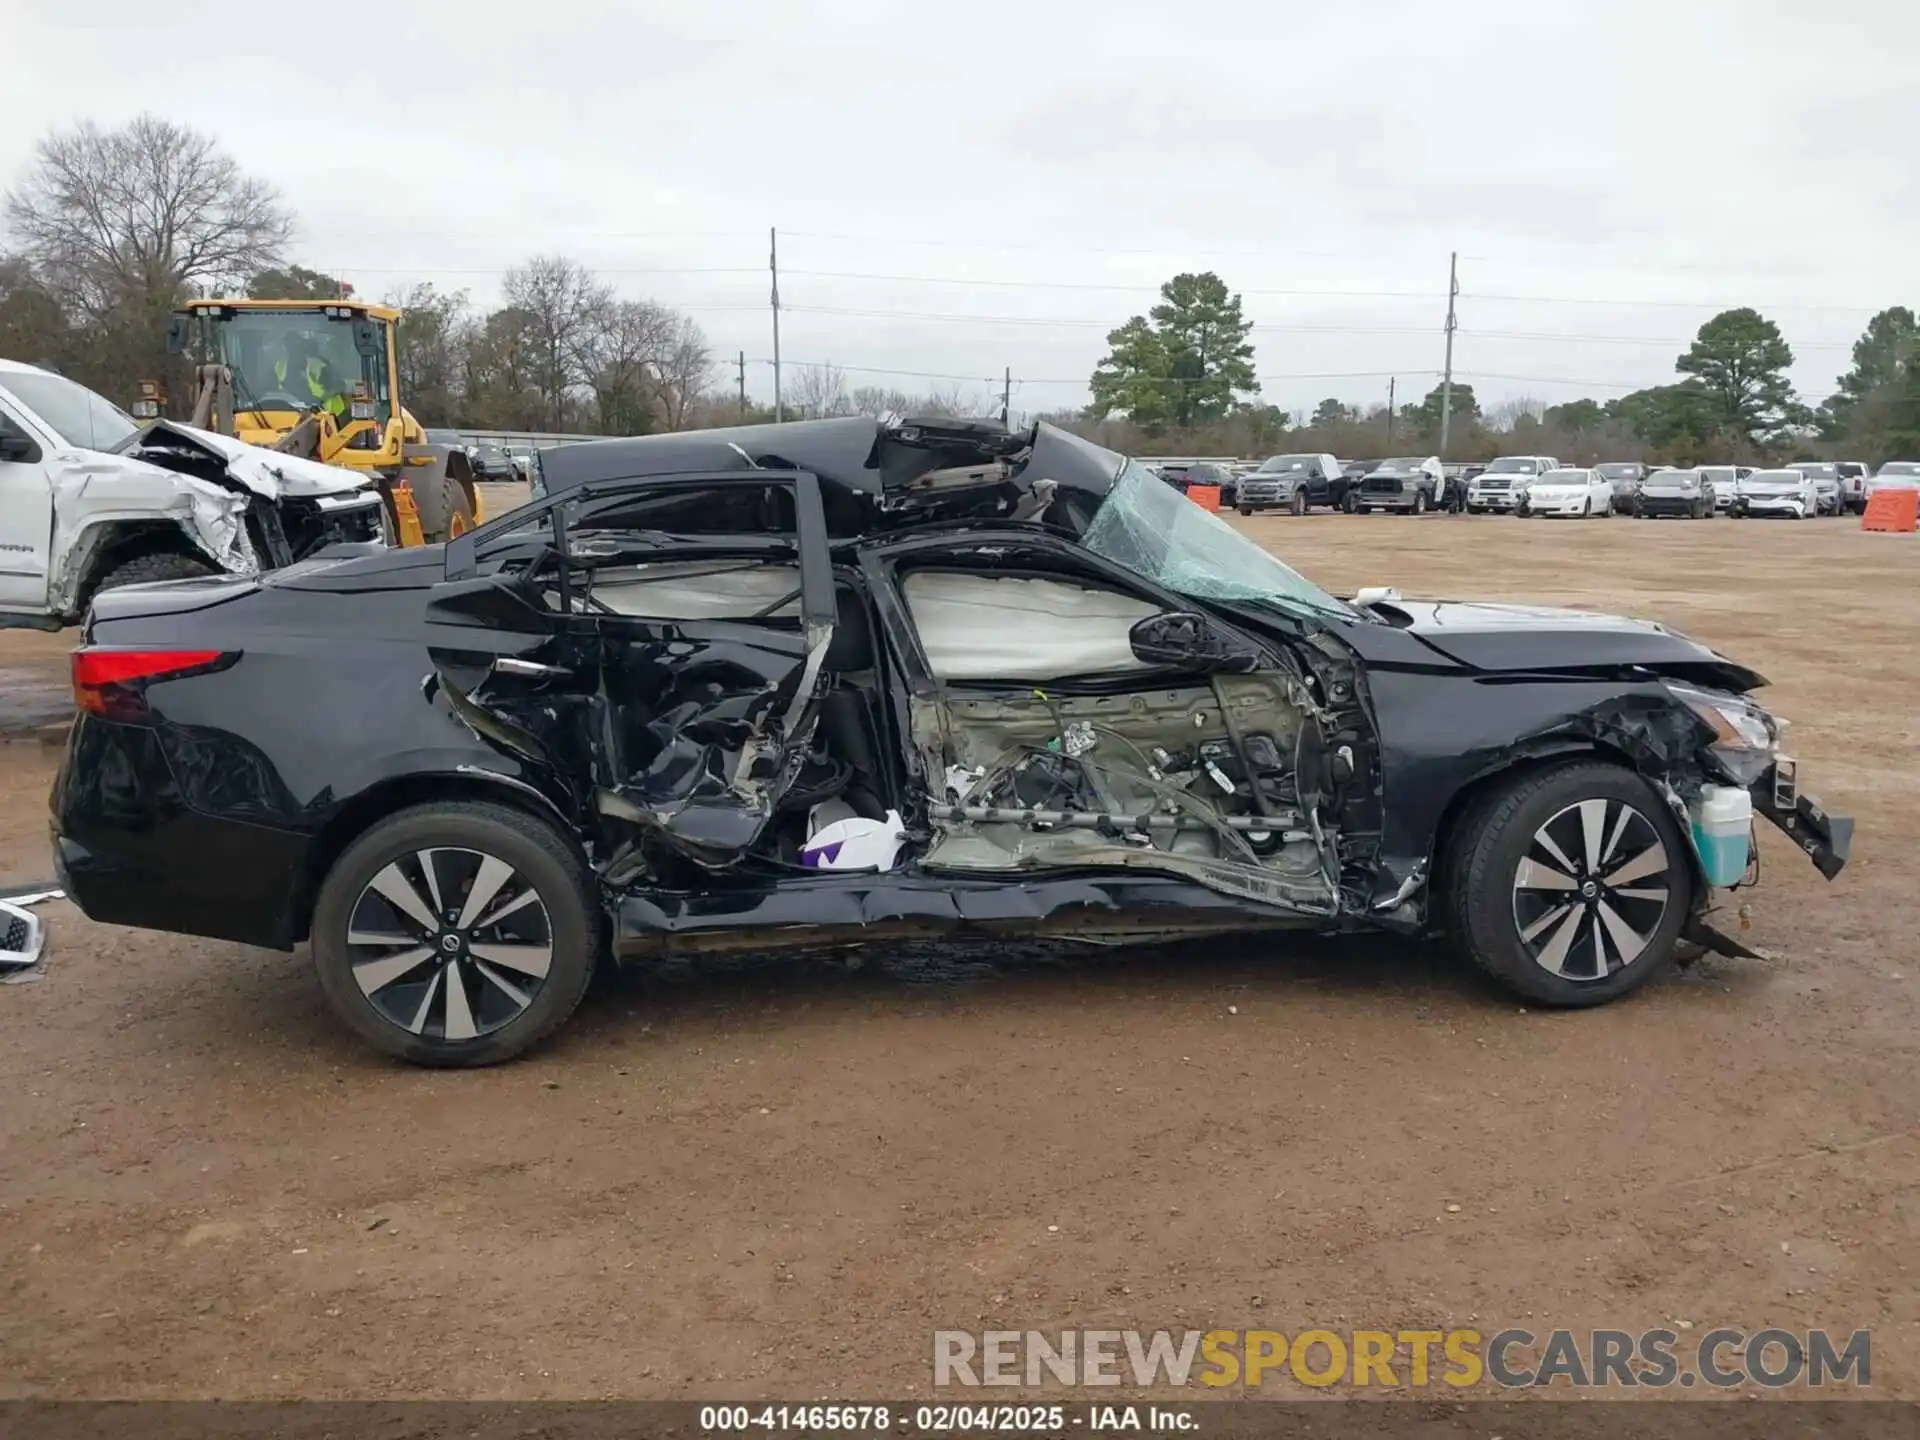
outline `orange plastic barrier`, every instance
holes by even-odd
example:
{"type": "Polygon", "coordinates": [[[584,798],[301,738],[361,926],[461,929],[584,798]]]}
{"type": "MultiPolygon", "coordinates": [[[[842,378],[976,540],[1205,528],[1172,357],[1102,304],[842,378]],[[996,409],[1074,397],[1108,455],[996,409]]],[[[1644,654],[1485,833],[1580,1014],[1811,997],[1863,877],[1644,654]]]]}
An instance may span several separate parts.
{"type": "Polygon", "coordinates": [[[1916,531],[1920,526],[1920,491],[1908,489],[1880,489],[1871,496],[1862,519],[1862,530],[1899,533],[1916,531]]]}
{"type": "Polygon", "coordinates": [[[1187,498],[1209,511],[1217,512],[1220,507],[1220,486],[1192,485],[1186,489],[1187,498]]]}

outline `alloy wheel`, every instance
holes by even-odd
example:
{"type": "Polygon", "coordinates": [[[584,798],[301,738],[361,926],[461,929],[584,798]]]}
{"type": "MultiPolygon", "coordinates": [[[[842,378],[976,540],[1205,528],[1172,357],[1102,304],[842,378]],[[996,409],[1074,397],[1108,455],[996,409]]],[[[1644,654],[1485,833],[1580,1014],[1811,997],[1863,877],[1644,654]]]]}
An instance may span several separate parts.
{"type": "Polygon", "coordinates": [[[1513,916],[1521,946],[1537,966],[1575,983],[1603,980],[1644,956],[1673,899],[1672,861],[1654,823],[1635,806],[1616,799],[1589,799],[1562,808],[1535,831],[1513,881],[1513,916]]]}
{"type": "Polygon", "coordinates": [[[530,1006],[545,982],[553,959],[553,923],[537,890],[506,861],[472,848],[423,848],[392,859],[373,876],[354,903],[346,943],[354,980],[370,1004],[390,1023],[415,1035],[454,1043],[477,1039],[510,1023],[530,1006]]]}

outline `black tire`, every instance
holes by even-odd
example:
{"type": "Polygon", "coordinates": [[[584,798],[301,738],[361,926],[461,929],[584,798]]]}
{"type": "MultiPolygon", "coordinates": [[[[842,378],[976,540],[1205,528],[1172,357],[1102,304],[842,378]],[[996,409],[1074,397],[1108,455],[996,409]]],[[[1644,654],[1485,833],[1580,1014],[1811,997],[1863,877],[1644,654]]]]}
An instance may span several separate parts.
{"type": "Polygon", "coordinates": [[[1358,513],[1359,508],[1356,496],[1353,491],[1349,490],[1343,494],[1340,504],[1340,508],[1343,513],[1351,514],[1358,513]]]}
{"type": "Polygon", "coordinates": [[[220,573],[217,567],[207,560],[177,552],[162,551],[140,555],[122,562],[105,573],[93,587],[93,594],[127,585],[206,577],[220,573]]]}
{"type": "Polygon", "coordinates": [[[1243,517],[1251,517],[1254,513],[1254,507],[1247,505],[1240,505],[1237,512],[1243,517]]]}
{"type": "Polygon", "coordinates": [[[1306,515],[1308,508],[1308,503],[1305,491],[1296,489],[1290,503],[1290,513],[1296,517],[1306,515]]]}
{"type": "Polygon", "coordinates": [[[1412,513],[1417,516],[1426,514],[1429,507],[1427,493],[1422,490],[1417,490],[1413,502],[1412,513]]]}
{"type": "MultiPolygon", "coordinates": [[[[313,916],[311,950],[320,984],[335,1012],[361,1037],[388,1056],[430,1067],[477,1067],[507,1061],[547,1038],[571,1016],[585,994],[601,947],[602,925],[585,863],[573,845],[551,825],[513,808],[481,802],[451,801],[413,806],[377,823],[342,852],[321,884],[313,916]],[[460,935],[463,944],[450,960],[439,953],[434,934],[384,899],[375,882],[396,873],[419,901],[452,899],[439,888],[457,881],[465,865],[469,891],[484,883],[484,865],[489,861],[507,868],[509,877],[493,893],[507,895],[530,889],[537,904],[515,899],[517,935],[503,935],[502,925],[444,926],[439,933],[460,935]],[[424,852],[480,858],[481,865],[434,860],[439,880],[425,889],[413,877],[424,852]],[[543,929],[548,969],[539,977],[501,956],[510,949],[522,955],[540,950],[543,929]],[[397,924],[414,933],[395,933],[384,952],[348,938],[371,929],[394,931],[397,924]],[[365,976],[378,965],[387,978],[366,989],[365,976]],[[415,950],[422,951],[411,968],[391,969],[415,950]],[[412,1026],[398,1019],[419,1005],[412,1026]],[[474,1030],[472,1036],[447,1036],[450,1030],[474,1030]]],[[[433,914],[437,922],[457,913],[450,908],[433,914]]]]}
{"type": "Polygon", "coordinates": [[[464,483],[453,475],[443,474],[409,482],[420,519],[423,539],[430,543],[442,541],[475,528],[476,514],[473,499],[464,483]]]}
{"type": "Polygon", "coordinates": [[[1444,902],[1454,941],[1467,957],[1511,992],[1536,1003],[1565,1008],[1587,1007],[1620,998],[1669,968],[1694,895],[1687,843],[1665,800],[1632,770],[1600,761],[1576,761],[1531,771],[1479,798],[1454,831],[1444,902]],[[1542,846],[1541,834],[1559,838],[1558,856],[1542,846]],[[1622,935],[1641,943],[1629,956],[1622,935]],[[1570,873],[1559,869],[1560,860],[1575,857],[1570,873]],[[1597,851],[1602,864],[1590,872],[1589,857],[1597,851]],[[1599,839],[1589,839],[1588,824],[1599,829],[1599,839]],[[1623,808],[1639,818],[1622,819],[1623,808]]]}

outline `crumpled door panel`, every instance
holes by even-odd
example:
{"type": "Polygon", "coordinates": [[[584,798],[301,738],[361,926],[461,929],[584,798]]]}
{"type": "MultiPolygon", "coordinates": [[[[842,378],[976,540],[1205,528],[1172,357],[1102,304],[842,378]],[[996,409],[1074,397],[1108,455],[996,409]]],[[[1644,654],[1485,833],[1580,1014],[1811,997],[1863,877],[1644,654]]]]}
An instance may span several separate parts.
{"type": "Polygon", "coordinates": [[[602,795],[602,812],[649,826],[704,864],[731,864],[750,848],[771,818],[793,772],[790,741],[803,738],[785,733],[795,697],[807,679],[809,642],[801,632],[730,623],[636,625],[626,621],[603,633],[604,759],[610,797],[602,795]]]}

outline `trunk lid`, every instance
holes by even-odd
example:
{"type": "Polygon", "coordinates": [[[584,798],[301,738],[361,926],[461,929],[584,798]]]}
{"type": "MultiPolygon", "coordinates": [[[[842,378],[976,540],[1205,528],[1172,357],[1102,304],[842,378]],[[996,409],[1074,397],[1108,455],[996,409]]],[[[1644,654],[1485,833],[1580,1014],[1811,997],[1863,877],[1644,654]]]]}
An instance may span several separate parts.
{"type": "Polygon", "coordinates": [[[260,588],[255,576],[215,575],[205,577],[118,586],[98,592],[93,598],[87,634],[90,640],[94,625],[128,619],[143,619],[179,615],[208,609],[253,594],[260,588]]]}

